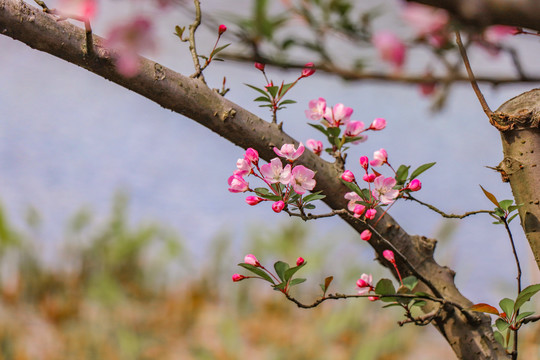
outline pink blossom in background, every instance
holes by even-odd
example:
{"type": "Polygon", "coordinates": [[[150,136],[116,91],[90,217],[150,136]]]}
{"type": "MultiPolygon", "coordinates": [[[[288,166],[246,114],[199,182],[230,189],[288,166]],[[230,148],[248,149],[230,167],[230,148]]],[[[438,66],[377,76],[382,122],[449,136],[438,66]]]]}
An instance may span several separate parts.
{"type": "Polygon", "coordinates": [[[364,295],[368,293],[369,293],[369,291],[373,290],[373,284],[372,275],[363,273],[360,278],[360,279],[357,280],[356,284],[360,289],[358,292],[359,295],[364,295]]]}
{"type": "Polygon", "coordinates": [[[379,299],[379,297],[377,296],[371,296],[367,298],[369,299],[368,300],[373,302],[374,301],[380,300],[379,299]]]}
{"type": "Polygon", "coordinates": [[[417,36],[423,37],[435,33],[443,32],[448,24],[449,22],[449,15],[445,10],[425,5],[413,3],[406,3],[402,10],[401,15],[404,20],[410,27],[414,29],[417,36]]]}
{"type": "Polygon", "coordinates": [[[344,197],[347,200],[349,200],[349,202],[347,206],[349,211],[354,212],[355,208],[358,204],[355,202],[360,201],[364,200],[355,192],[349,192],[345,194],[344,197]]]}
{"type": "Polygon", "coordinates": [[[344,136],[351,137],[356,137],[363,131],[364,131],[365,126],[363,122],[361,121],[349,121],[347,124],[344,134],[344,136]]]}
{"type": "Polygon", "coordinates": [[[281,212],[285,206],[285,203],[281,200],[277,201],[272,204],[272,210],[277,213],[281,212]]]}
{"type": "Polygon", "coordinates": [[[244,263],[259,267],[260,265],[260,264],[257,258],[252,254],[247,254],[244,259],[244,263]]]}
{"type": "Polygon", "coordinates": [[[372,235],[371,231],[366,229],[360,235],[361,239],[365,241],[369,241],[371,239],[372,235]]]}
{"type": "Polygon", "coordinates": [[[369,160],[367,156],[361,156],[359,160],[360,165],[361,165],[366,171],[369,166],[369,160]]]}
{"type": "Polygon", "coordinates": [[[258,204],[262,201],[264,201],[264,199],[257,196],[247,196],[245,200],[248,205],[253,206],[258,204]]]}
{"type": "Polygon", "coordinates": [[[496,44],[500,43],[503,39],[510,35],[515,35],[517,31],[516,32],[516,27],[507,26],[501,25],[495,25],[487,28],[484,32],[484,37],[486,41],[496,44]]]}
{"type": "Polygon", "coordinates": [[[414,191],[412,192],[419,191],[422,187],[422,186],[421,182],[417,179],[414,179],[409,183],[408,188],[409,190],[414,191]]]}
{"type": "Polygon", "coordinates": [[[384,148],[381,148],[381,149],[374,152],[373,160],[371,161],[370,162],[371,166],[375,167],[380,166],[387,162],[388,158],[388,154],[384,148]]]}
{"type": "Polygon", "coordinates": [[[368,209],[366,212],[365,216],[366,218],[371,220],[375,218],[376,214],[376,210],[374,209],[368,209]]]}
{"type": "Polygon", "coordinates": [[[316,182],[313,178],[315,174],[314,171],[311,170],[302,165],[298,165],[292,169],[292,175],[290,183],[293,187],[294,191],[298,194],[304,194],[308,190],[313,190],[316,184],[316,182]]]}
{"type": "Polygon", "coordinates": [[[328,127],[338,127],[343,124],[348,123],[353,112],[353,108],[347,107],[343,103],[338,103],[332,108],[327,107],[324,115],[324,119],[328,122],[328,127]]]}
{"type": "Polygon", "coordinates": [[[97,8],[97,0],[59,0],[57,8],[64,16],[77,16],[85,18],[90,20],[95,16],[97,8]]]}
{"type": "Polygon", "coordinates": [[[240,281],[246,278],[245,276],[238,274],[233,274],[232,279],[235,283],[236,282],[240,281]]]}
{"type": "Polygon", "coordinates": [[[387,260],[393,263],[395,262],[394,254],[393,251],[389,250],[384,250],[383,253],[383,257],[387,260]]]}
{"type": "Polygon", "coordinates": [[[404,43],[393,33],[389,31],[380,31],[374,35],[372,41],[375,47],[378,51],[381,59],[393,65],[396,70],[400,70],[403,66],[405,61],[406,51],[406,47],[404,43]]]}
{"type": "Polygon", "coordinates": [[[363,176],[363,180],[366,182],[370,183],[374,182],[374,181],[376,177],[376,175],[372,173],[370,174],[366,174],[363,176]]]}
{"type": "Polygon", "coordinates": [[[139,53],[147,51],[153,51],[155,48],[155,40],[153,35],[152,24],[150,20],[143,16],[138,16],[124,23],[117,25],[110,30],[105,42],[105,46],[109,47],[115,51],[113,55],[115,59],[118,72],[127,77],[134,77],[139,71],[139,53]]]}
{"type": "Polygon", "coordinates": [[[298,257],[296,261],[296,265],[299,266],[303,264],[304,264],[305,260],[301,257],[298,257]]]}
{"type": "Polygon", "coordinates": [[[311,62],[307,63],[306,63],[303,70],[300,78],[307,77],[308,77],[314,74],[316,70],[315,71],[314,64],[311,62]]]}
{"type": "Polygon", "coordinates": [[[326,101],[324,98],[320,98],[316,100],[311,100],[308,105],[309,106],[309,110],[305,110],[306,117],[309,119],[316,121],[321,120],[325,113],[326,109],[326,101]]]}
{"type": "Polygon", "coordinates": [[[347,170],[341,175],[341,179],[342,179],[347,182],[353,182],[355,179],[355,177],[353,173],[349,170],[347,170]]]}
{"type": "Polygon", "coordinates": [[[399,194],[399,190],[394,190],[393,188],[396,184],[396,180],[390,177],[386,178],[383,175],[376,177],[373,183],[374,185],[374,190],[372,190],[372,195],[383,204],[388,204],[392,203],[396,199],[399,194]]]}
{"type": "Polygon", "coordinates": [[[289,184],[291,176],[291,165],[287,164],[284,169],[280,158],[274,158],[268,163],[261,166],[260,170],[262,175],[264,176],[265,180],[271,183],[277,183],[279,182],[285,185],[289,184]]]}
{"type": "Polygon", "coordinates": [[[274,151],[278,156],[283,157],[292,162],[293,161],[300,157],[303,153],[305,149],[305,148],[302,143],[300,143],[298,149],[296,150],[293,144],[285,144],[279,149],[276,147],[274,147],[274,151]]]}
{"type": "Polygon", "coordinates": [[[264,72],[265,68],[265,64],[261,63],[255,62],[254,66],[259,70],[264,72]]]}
{"type": "Polygon", "coordinates": [[[383,130],[386,126],[386,120],[383,118],[376,118],[370,125],[369,129],[374,130],[383,130]]]}
{"type": "Polygon", "coordinates": [[[429,96],[435,93],[437,85],[437,83],[433,82],[423,82],[425,83],[420,83],[419,86],[420,93],[424,96],[429,96]]]}
{"type": "Polygon", "coordinates": [[[249,183],[244,180],[242,176],[236,175],[232,175],[228,180],[229,187],[229,191],[234,193],[243,192],[247,191],[249,188],[249,183]]]}
{"type": "Polygon", "coordinates": [[[320,156],[321,153],[323,149],[323,143],[320,141],[312,139],[308,139],[306,142],[306,146],[315,153],[315,154],[320,156]]]}

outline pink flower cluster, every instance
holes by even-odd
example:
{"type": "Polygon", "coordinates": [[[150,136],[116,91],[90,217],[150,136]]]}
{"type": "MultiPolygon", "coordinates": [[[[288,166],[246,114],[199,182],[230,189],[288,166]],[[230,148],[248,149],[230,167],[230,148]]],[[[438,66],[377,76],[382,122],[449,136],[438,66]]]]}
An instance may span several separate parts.
{"type": "MultiPolygon", "coordinates": [[[[292,164],[303,154],[305,148],[301,142],[297,150],[293,144],[285,144],[279,149],[274,146],[274,152],[280,157],[284,159],[287,164],[283,167],[283,161],[277,157],[272,159],[269,163],[259,166],[259,156],[257,151],[251,148],[247,149],[244,157],[237,160],[237,170],[228,178],[229,191],[234,193],[250,191],[255,193],[257,196],[248,196],[245,202],[252,206],[264,201],[273,200],[272,210],[277,213],[281,212],[291,200],[293,194],[303,195],[308,191],[312,191],[316,184],[314,177],[315,172],[302,165],[293,166],[292,164]],[[262,180],[267,186],[269,191],[263,193],[260,189],[253,190],[249,187],[249,183],[243,178],[252,175],[262,180]]],[[[294,205],[301,207],[302,201],[301,197],[294,200],[294,205]]]]}
{"type": "MultiPolygon", "coordinates": [[[[361,277],[357,280],[356,284],[359,289],[358,291],[358,295],[365,295],[375,290],[373,283],[372,275],[370,274],[365,274],[365,273],[361,275],[361,277]]],[[[379,299],[377,296],[370,296],[367,298],[371,301],[375,301],[379,299]]]]}

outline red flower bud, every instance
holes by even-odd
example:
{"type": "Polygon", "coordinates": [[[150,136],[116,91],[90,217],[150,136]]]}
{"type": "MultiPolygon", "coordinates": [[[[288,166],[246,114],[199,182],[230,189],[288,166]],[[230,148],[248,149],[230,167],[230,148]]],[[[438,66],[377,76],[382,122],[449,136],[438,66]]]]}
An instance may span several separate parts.
{"type": "Polygon", "coordinates": [[[312,62],[308,62],[310,63],[307,63],[302,71],[301,78],[306,77],[308,77],[314,74],[315,72],[314,64],[312,62]]]}
{"type": "Polygon", "coordinates": [[[301,257],[299,257],[296,261],[296,265],[299,266],[303,264],[304,264],[305,260],[301,257]]]}
{"type": "Polygon", "coordinates": [[[255,62],[254,66],[259,70],[264,72],[265,68],[265,64],[261,63],[255,62]]]}
{"type": "Polygon", "coordinates": [[[222,35],[227,29],[227,28],[224,24],[220,24],[222,25],[219,25],[218,31],[219,35],[222,35]]]}

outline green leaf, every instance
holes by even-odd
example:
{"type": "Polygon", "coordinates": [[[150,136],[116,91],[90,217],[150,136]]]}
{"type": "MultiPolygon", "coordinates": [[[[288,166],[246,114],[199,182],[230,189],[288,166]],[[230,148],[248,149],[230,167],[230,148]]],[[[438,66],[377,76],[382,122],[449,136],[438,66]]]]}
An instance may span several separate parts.
{"type": "Polygon", "coordinates": [[[297,103],[296,101],[292,100],[284,100],[279,103],[280,107],[281,105],[292,104],[297,103]]]}
{"type": "Polygon", "coordinates": [[[469,308],[469,310],[497,315],[498,317],[499,313],[498,309],[488,304],[484,303],[477,303],[479,304],[475,304],[469,308]]]}
{"type": "Polygon", "coordinates": [[[289,284],[290,288],[292,286],[297,285],[306,281],[306,279],[304,278],[296,278],[292,280],[291,280],[289,284]]]}
{"type": "Polygon", "coordinates": [[[305,209],[312,210],[316,208],[317,207],[313,204],[306,204],[302,207],[305,209]]]}
{"type": "Polygon", "coordinates": [[[503,332],[504,331],[508,328],[510,324],[507,323],[507,322],[500,318],[499,318],[495,320],[495,325],[499,331],[503,332]]]}
{"type": "Polygon", "coordinates": [[[399,303],[392,303],[390,304],[385,305],[381,308],[386,308],[398,306],[402,307],[401,306],[399,303]]]}
{"type": "Polygon", "coordinates": [[[339,137],[340,133],[341,133],[341,129],[338,127],[331,127],[327,129],[328,134],[331,136],[335,137],[339,137]]]}
{"type": "Polygon", "coordinates": [[[414,300],[414,302],[409,306],[412,307],[416,306],[418,307],[422,307],[426,305],[427,303],[426,301],[422,300],[414,300]]]}
{"type": "Polygon", "coordinates": [[[480,185],[481,188],[487,198],[498,208],[499,206],[499,204],[495,196],[491,193],[486,190],[480,185]]]}
{"type": "Polygon", "coordinates": [[[185,31],[185,27],[181,27],[177,25],[175,27],[175,35],[177,35],[182,41],[183,39],[183,32],[185,31]]]}
{"type": "Polygon", "coordinates": [[[286,263],[281,261],[277,261],[274,265],[274,268],[278,276],[281,280],[285,282],[287,281],[285,278],[285,271],[289,269],[289,265],[286,263]]]}
{"type": "Polygon", "coordinates": [[[539,290],[540,292],[540,284],[534,284],[536,285],[531,285],[522,290],[520,294],[519,294],[517,298],[514,306],[516,310],[520,308],[525,302],[529,301],[531,297],[535,295],[539,290]]]}
{"type": "Polygon", "coordinates": [[[293,83],[289,83],[287,84],[283,84],[281,85],[279,93],[280,97],[286,94],[289,89],[295,84],[293,83]]]}
{"type": "Polygon", "coordinates": [[[524,205],[522,204],[517,204],[519,205],[515,205],[509,206],[508,210],[509,212],[513,212],[513,211],[518,209],[524,205]]]}
{"type": "Polygon", "coordinates": [[[263,94],[264,96],[269,97],[269,93],[264,90],[249,84],[243,84],[263,94]]]}
{"type": "Polygon", "coordinates": [[[375,288],[375,293],[381,295],[391,295],[396,293],[395,287],[394,286],[391,280],[387,279],[380,279],[375,288]]]}
{"type": "Polygon", "coordinates": [[[427,163],[420,166],[415,170],[414,170],[410,176],[410,179],[414,179],[427,170],[436,164],[436,162],[431,162],[433,163],[427,163]]]}
{"type": "Polygon", "coordinates": [[[505,341],[504,337],[502,333],[498,331],[494,331],[494,336],[495,340],[499,343],[504,347],[506,347],[505,341]]]}
{"type": "Polygon", "coordinates": [[[499,303],[499,305],[502,310],[507,316],[509,318],[513,315],[514,309],[514,301],[508,298],[503,298],[499,303]]]}
{"type": "Polygon", "coordinates": [[[326,197],[326,195],[319,194],[323,191],[319,191],[315,193],[313,193],[308,195],[303,198],[303,202],[306,203],[313,201],[322,199],[326,197]]]}
{"type": "Polygon", "coordinates": [[[270,102],[270,103],[272,102],[270,98],[262,96],[255,98],[254,101],[263,102],[270,102]]]}
{"type": "Polygon", "coordinates": [[[494,211],[495,211],[495,215],[499,216],[500,217],[504,217],[505,215],[504,211],[502,210],[504,209],[499,208],[495,208],[494,211]]]}
{"type": "Polygon", "coordinates": [[[279,88],[276,86],[268,86],[270,87],[266,87],[267,91],[269,92],[273,99],[274,98],[275,98],[277,94],[277,92],[279,88]]]}
{"type": "Polygon", "coordinates": [[[341,182],[352,191],[356,193],[361,196],[363,195],[362,192],[362,191],[355,183],[347,182],[342,179],[341,178],[341,182]]]}
{"type": "Polygon", "coordinates": [[[417,285],[418,281],[418,279],[414,276],[409,276],[403,279],[403,285],[409,289],[409,290],[413,291],[414,287],[417,285]]]}
{"type": "Polygon", "coordinates": [[[290,268],[285,271],[283,280],[286,281],[287,281],[292,278],[293,275],[304,266],[308,262],[304,261],[304,263],[299,266],[297,266],[290,268]]]}
{"type": "Polygon", "coordinates": [[[500,200],[498,207],[503,209],[504,210],[508,211],[509,207],[513,204],[513,200],[502,200],[501,202],[500,200]]]}
{"type": "Polygon", "coordinates": [[[218,53],[226,48],[230,45],[231,45],[230,43],[225,45],[224,45],[217,48],[212,51],[210,55],[211,58],[218,53]]]}
{"type": "Polygon", "coordinates": [[[406,180],[408,178],[408,174],[410,167],[411,166],[400,165],[400,166],[397,171],[396,174],[395,178],[398,184],[403,184],[406,180]]]}
{"type": "Polygon", "coordinates": [[[275,285],[274,286],[274,290],[283,290],[286,286],[286,282],[282,282],[282,283],[275,285]]]}
{"type": "Polygon", "coordinates": [[[520,214],[518,213],[517,213],[513,215],[506,221],[509,223],[517,216],[520,214]]]}
{"type": "Polygon", "coordinates": [[[526,317],[531,315],[535,313],[534,311],[528,311],[530,312],[525,312],[521,313],[517,316],[515,320],[516,322],[516,323],[520,321],[526,317]]]}
{"type": "Polygon", "coordinates": [[[328,133],[325,127],[319,124],[313,124],[309,123],[307,124],[321,132],[327,136],[328,136],[328,133]]]}
{"type": "Polygon", "coordinates": [[[274,282],[268,274],[263,270],[250,264],[244,263],[243,263],[238,264],[238,265],[259,276],[265,280],[273,284],[274,284],[274,282]]]}

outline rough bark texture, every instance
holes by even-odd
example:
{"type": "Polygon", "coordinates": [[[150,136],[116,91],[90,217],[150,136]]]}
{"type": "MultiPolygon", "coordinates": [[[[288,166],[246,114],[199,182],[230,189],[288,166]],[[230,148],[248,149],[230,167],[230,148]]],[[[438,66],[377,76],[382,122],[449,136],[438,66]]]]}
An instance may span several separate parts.
{"type": "Polygon", "coordinates": [[[501,131],[501,135],[503,146],[504,160],[498,165],[504,181],[509,181],[517,204],[524,204],[519,210],[521,223],[539,268],[540,270],[540,125],[540,89],[534,89],[511,99],[503,104],[495,114],[498,127],[506,130],[501,131]]]}
{"type": "MultiPolygon", "coordinates": [[[[95,56],[87,56],[85,49],[85,35],[83,30],[66,22],[57,22],[53,17],[23,3],[10,0],[0,0],[0,33],[21,41],[31,47],[48,53],[82,67],[141,95],[168,109],[187,116],[239,146],[256,148],[263,159],[269,160],[275,156],[271,148],[287,143],[298,143],[276,126],[264,121],[237,105],[222,97],[197,80],[188,78],[147,59],[141,58],[142,72],[129,80],[116,73],[108,50],[103,48],[101,38],[94,36],[95,56]]],[[[436,240],[407,234],[391,216],[387,215],[377,224],[377,230],[400,251],[425,279],[429,281],[443,297],[464,307],[469,307],[472,303],[459,292],[454,283],[454,271],[435,262],[433,256],[436,240]]],[[[494,339],[489,317],[478,313],[464,313],[451,306],[446,306],[433,323],[451,346],[458,358],[470,360],[507,358],[505,352],[494,339]]],[[[343,194],[348,190],[339,181],[339,171],[335,165],[321,159],[309,151],[302,156],[302,164],[316,171],[317,190],[321,190],[327,195],[325,202],[333,209],[342,209],[347,206],[343,194]]],[[[380,238],[374,235],[370,243],[379,255],[387,248],[380,238]]],[[[343,217],[357,232],[363,231],[366,226],[352,217],[343,217]]],[[[411,274],[406,265],[398,258],[398,265],[403,274],[411,274]]],[[[419,290],[430,292],[424,283],[419,290]]],[[[429,311],[436,305],[431,305],[424,310],[429,311]]],[[[388,266],[388,262],[381,260],[382,265],[388,266]]]]}
{"type": "Polygon", "coordinates": [[[536,0],[406,0],[411,2],[415,2],[445,9],[463,23],[475,27],[484,27],[497,24],[527,28],[540,31],[540,1],[536,0]]]}

